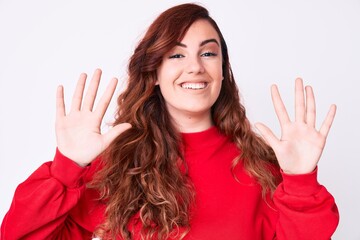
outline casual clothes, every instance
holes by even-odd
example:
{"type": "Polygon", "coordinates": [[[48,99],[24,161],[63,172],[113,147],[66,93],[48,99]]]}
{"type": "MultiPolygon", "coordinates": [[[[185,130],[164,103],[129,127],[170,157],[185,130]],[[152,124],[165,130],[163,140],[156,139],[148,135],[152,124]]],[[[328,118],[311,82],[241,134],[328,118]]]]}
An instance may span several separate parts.
{"type": "MultiPolygon", "coordinates": [[[[185,157],[188,167],[189,175],[194,185],[196,192],[195,206],[191,215],[191,229],[185,239],[192,240],[232,239],[259,240],[277,239],[281,240],[312,239],[321,240],[330,238],[337,226],[339,218],[338,211],[333,197],[317,181],[317,169],[312,173],[300,175],[289,175],[282,173],[283,181],[277,188],[272,199],[268,196],[264,199],[261,193],[261,186],[251,177],[246,173],[241,163],[235,169],[236,180],[230,170],[233,159],[240,153],[236,146],[225,137],[218,132],[217,128],[213,127],[203,132],[183,134],[185,157]]],[[[23,239],[91,239],[94,230],[104,219],[105,205],[97,200],[99,195],[94,189],[86,188],[86,183],[90,181],[99,166],[99,160],[95,160],[90,166],[83,168],[64,156],[57,150],[54,160],[44,164],[38,169],[23,183],[18,186],[11,206],[3,221],[1,228],[2,240],[23,239]]],[[[135,221],[128,225],[139,231],[142,226],[131,226],[135,221]]],[[[139,238],[139,232],[134,234],[134,239],[139,238]]]]}

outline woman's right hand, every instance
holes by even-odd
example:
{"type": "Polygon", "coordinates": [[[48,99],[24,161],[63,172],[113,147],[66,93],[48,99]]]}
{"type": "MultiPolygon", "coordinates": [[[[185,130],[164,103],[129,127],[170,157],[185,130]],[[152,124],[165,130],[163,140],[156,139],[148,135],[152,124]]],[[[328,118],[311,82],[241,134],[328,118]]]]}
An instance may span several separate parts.
{"type": "Polygon", "coordinates": [[[70,112],[66,114],[64,99],[64,91],[62,86],[59,86],[57,90],[56,113],[56,129],[57,147],[61,153],[81,166],[86,166],[105,150],[115,138],[123,132],[132,126],[128,123],[123,123],[115,126],[106,133],[102,135],[100,128],[102,120],[108,107],[117,85],[117,79],[113,78],[107,87],[96,108],[93,108],[101,76],[101,70],[97,69],[93,76],[85,96],[83,96],[87,76],[84,72],[80,76],[73,97],[70,112]]]}

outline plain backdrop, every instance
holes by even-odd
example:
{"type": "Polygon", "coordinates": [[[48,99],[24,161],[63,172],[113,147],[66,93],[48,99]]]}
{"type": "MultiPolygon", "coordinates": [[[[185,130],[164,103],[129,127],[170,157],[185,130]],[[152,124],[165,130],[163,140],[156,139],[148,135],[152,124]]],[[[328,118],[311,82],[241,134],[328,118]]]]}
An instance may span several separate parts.
{"type": "MultiPolygon", "coordinates": [[[[326,147],[319,165],[319,180],[335,196],[341,215],[340,225],[332,239],[360,239],[359,217],[360,213],[359,147],[360,101],[360,0],[269,1],[265,0],[251,1],[204,1],[199,2],[208,8],[212,16],[218,23],[228,44],[233,71],[251,122],[264,122],[279,135],[280,131],[270,98],[270,86],[273,82],[278,85],[289,112],[293,116],[294,79],[300,75],[306,83],[314,87],[318,111],[318,127],[323,120],[330,105],[335,102],[338,107],[337,115],[328,139],[326,147]]],[[[30,1],[0,0],[0,208],[0,218],[2,219],[10,205],[16,186],[23,181],[43,162],[52,160],[56,146],[54,127],[56,85],[63,84],[68,105],[80,72],[92,73],[98,67],[103,70],[102,90],[113,75],[121,79],[118,94],[125,85],[128,60],[136,44],[153,19],[165,9],[185,1],[147,1],[143,0],[117,1],[64,0],[58,1],[34,0],[30,1]]],[[[113,118],[115,107],[113,102],[105,118],[104,131],[113,118]]]]}

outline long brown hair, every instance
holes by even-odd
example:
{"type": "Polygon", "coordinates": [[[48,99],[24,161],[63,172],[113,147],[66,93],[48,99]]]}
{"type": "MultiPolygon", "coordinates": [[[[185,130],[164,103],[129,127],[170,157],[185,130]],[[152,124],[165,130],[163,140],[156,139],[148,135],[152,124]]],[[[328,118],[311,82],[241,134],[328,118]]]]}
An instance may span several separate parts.
{"type": "Polygon", "coordinates": [[[142,227],[141,234],[144,239],[165,239],[169,237],[182,238],[190,228],[190,209],[194,200],[195,191],[187,175],[186,166],[181,149],[181,137],[171,120],[159,88],[156,84],[156,70],[160,66],[164,54],[171,50],[183,37],[191,24],[200,19],[208,20],[218,33],[220,38],[223,58],[223,74],[224,78],[220,95],[212,108],[213,121],[217,128],[241,149],[241,156],[234,159],[233,168],[242,160],[246,170],[258,180],[262,187],[264,193],[275,190],[277,183],[277,179],[269,170],[270,165],[277,166],[276,158],[271,148],[265,144],[263,140],[252,131],[250,123],[246,117],[245,108],[240,102],[238,90],[234,79],[229,61],[227,46],[220,30],[205,8],[195,4],[182,4],[169,9],[164,12],[153,22],[136,48],[130,60],[128,68],[128,85],[124,92],[118,97],[118,108],[115,125],[124,122],[130,123],[132,127],[117,138],[102,155],[103,165],[101,170],[96,174],[93,184],[100,191],[102,200],[106,201],[105,221],[98,229],[97,234],[106,239],[120,237],[124,239],[132,239],[132,232],[129,223],[139,223],[142,227]],[[133,216],[140,216],[136,220],[133,216]],[[183,229],[179,233],[176,229],[183,229]]]}

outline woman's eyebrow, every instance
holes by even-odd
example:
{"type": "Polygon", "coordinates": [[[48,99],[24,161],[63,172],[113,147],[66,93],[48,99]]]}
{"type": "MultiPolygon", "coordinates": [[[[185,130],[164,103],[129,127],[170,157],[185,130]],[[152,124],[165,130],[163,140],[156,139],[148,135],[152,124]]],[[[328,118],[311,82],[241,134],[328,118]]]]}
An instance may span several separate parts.
{"type": "Polygon", "coordinates": [[[209,39],[205,40],[200,43],[200,46],[203,46],[208,43],[213,42],[217,44],[219,47],[220,45],[217,40],[213,38],[214,39],[209,39]]]}
{"type": "MultiPolygon", "coordinates": [[[[207,44],[208,43],[212,42],[216,43],[219,47],[220,46],[217,40],[213,38],[212,39],[208,39],[203,41],[199,44],[199,46],[203,46],[207,44]]],[[[187,45],[183,43],[179,42],[177,42],[176,45],[182,47],[187,48],[187,45]]]]}

